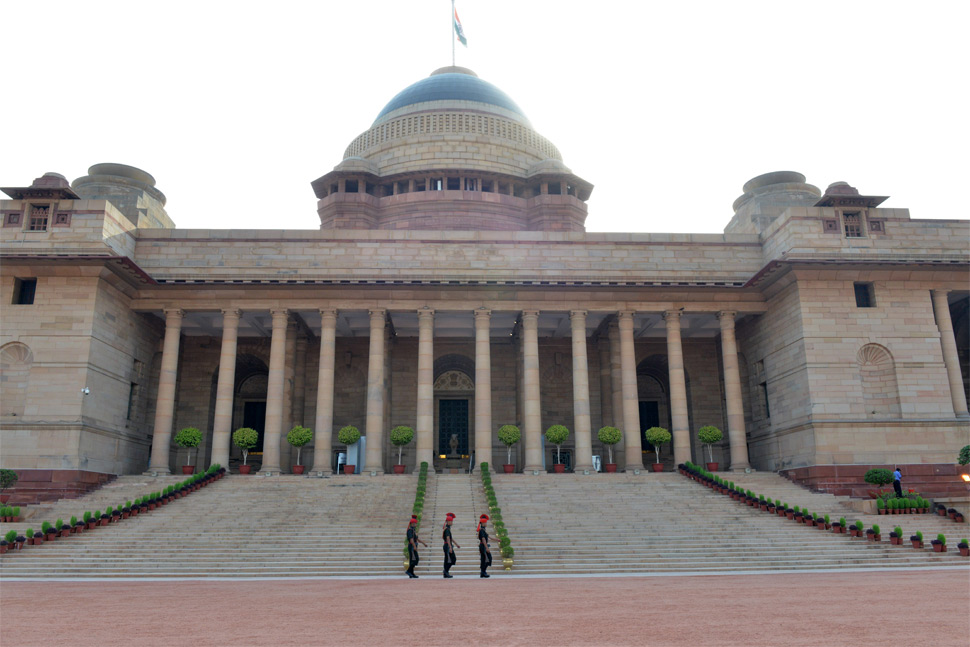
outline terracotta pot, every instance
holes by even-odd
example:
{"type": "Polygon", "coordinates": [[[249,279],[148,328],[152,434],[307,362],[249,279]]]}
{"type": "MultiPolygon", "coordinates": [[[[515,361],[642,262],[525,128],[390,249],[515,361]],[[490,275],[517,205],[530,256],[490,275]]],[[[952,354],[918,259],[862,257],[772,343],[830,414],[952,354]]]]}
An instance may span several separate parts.
{"type": "MultiPolygon", "coordinates": [[[[296,465],[292,467],[293,474],[298,475],[302,475],[305,470],[305,466],[301,465],[296,465]]],[[[403,468],[402,472],[397,472],[396,468],[399,467],[395,465],[395,473],[403,473],[403,468]]]]}
{"type": "Polygon", "coordinates": [[[182,474],[185,475],[190,475],[194,473],[195,467],[196,466],[188,465],[183,465],[181,469],[182,469],[182,474]]]}
{"type": "Polygon", "coordinates": [[[71,534],[71,530],[69,528],[68,530],[64,530],[60,531],[60,537],[64,538],[69,536],[71,534]]]}
{"type": "Polygon", "coordinates": [[[826,529],[826,523],[822,520],[816,522],[816,527],[820,529],[826,529]]]}
{"type": "Polygon", "coordinates": [[[44,542],[43,535],[37,535],[25,541],[29,545],[40,545],[44,542]]]}
{"type": "Polygon", "coordinates": [[[890,537],[890,541],[891,545],[901,545],[902,541],[900,537],[890,537]]]}
{"type": "Polygon", "coordinates": [[[8,546],[6,545],[0,545],[0,554],[5,554],[8,550],[8,546]]]}
{"type": "Polygon", "coordinates": [[[564,473],[565,469],[565,465],[563,464],[554,464],[553,467],[554,473],[564,473]]]}
{"type": "Polygon", "coordinates": [[[91,521],[87,522],[86,526],[88,530],[92,530],[97,526],[97,522],[95,521],[91,521]]]}
{"type": "MultiPolygon", "coordinates": [[[[509,474],[511,474],[515,472],[515,465],[513,464],[503,464],[503,469],[504,473],[509,474]]],[[[614,466],[614,472],[615,470],[615,464],[614,466]]]]}
{"type": "Polygon", "coordinates": [[[664,467],[663,464],[659,463],[656,463],[652,464],[652,470],[655,472],[663,472],[664,467]]]}
{"type": "Polygon", "coordinates": [[[944,509],[937,509],[937,514],[940,516],[946,516],[946,510],[944,509]]]}
{"type": "Polygon", "coordinates": [[[921,549],[924,547],[924,543],[921,541],[915,540],[911,540],[912,546],[915,549],[921,549]]]}
{"type": "Polygon", "coordinates": [[[344,464],[344,474],[351,475],[355,473],[355,465],[348,464],[344,464]]]}
{"type": "Polygon", "coordinates": [[[707,471],[711,472],[715,472],[718,471],[719,466],[719,462],[707,462],[706,465],[707,471]]]}
{"type": "MultiPolygon", "coordinates": [[[[405,466],[403,465],[394,465],[393,468],[393,473],[396,474],[404,474],[405,470],[405,466]]],[[[302,469],[301,467],[301,471],[302,473],[302,469]]]]}
{"type": "Polygon", "coordinates": [[[946,552],[946,545],[944,544],[933,544],[933,548],[934,552],[946,552]]]}
{"type": "Polygon", "coordinates": [[[960,547],[962,548],[958,548],[960,555],[966,557],[970,556],[970,547],[964,548],[960,547]]]}
{"type": "Polygon", "coordinates": [[[245,465],[240,465],[239,468],[239,473],[243,475],[247,475],[251,473],[252,466],[247,464],[245,465]]]}

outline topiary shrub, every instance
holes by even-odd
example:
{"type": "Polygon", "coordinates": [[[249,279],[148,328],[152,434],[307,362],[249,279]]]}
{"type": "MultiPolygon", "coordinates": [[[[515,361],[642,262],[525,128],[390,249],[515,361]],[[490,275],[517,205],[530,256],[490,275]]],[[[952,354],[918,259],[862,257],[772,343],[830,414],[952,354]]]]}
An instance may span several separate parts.
{"type": "Polygon", "coordinates": [[[357,443],[360,439],[361,435],[359,429],[351,425],[346,425],[338,431],[338,441],[349,446],[357,443]]]}
{"type": "Polygon", "coordinates": [[[722,441],[723,435],[720,429],[712,425],[708,425],[700,428],[698,432],[698,438],[702,444],[707,445],[709,453],[709,462],[713,463],[712,445],[716,443],[722,441]]]}
{"type": "Polygon", "coordinates": [[[618,428],[610,426],[606,426],[599,429],[597,436],[600,442],[607,446],[609,454],[609,463],[613,464],[612,446],[618,443],[622,440],[622,433],[618,428]]]}
{"type": "Polygon", "coordinates": [[[399,448],[399,458],[398,465],[401,465],[402,457],[403,447],[411,442],[414,437],[414,431],[411,427],[400,425],[393,428],[390,433],[390,437],[391,443],[399,448]]]}
{"type": "Polygon", "coordinates": [[[557,446],[557,454],[556,463],[561,465],[561,446],[567,439],[569,435],[569,430],[565,426],[556,424],[549,427],[545,433],[545,437],[547,441],[557,446]]]}
{"type": "Polygon", "coordinates": [[[14,470],[6,469],[0,469],[0,491],[4,490],[13,486],[17,482],[19,477],[14,470]]]}
{"type": "Polygon", "coordinates": [[[671,441],[671,434],[667,429],[660,427],[651,427],[644,432],[644,439],[656,449],[656,462],[659,463],[660,450],[662,445],[671,441]]]}
{"type": "Polygon", "coordinates": [[[191,449],[198,447],[202,441],[202,434],[199,429],[192,427],[186,427],[177,432],[174,439],[175,444],[180,447],[187,449],[187,465],[191,465],[191,449]]]}
{"type": "Polygon", "coordinates": [[[958,463],[961,465],[965,465],[970,464],[970,445],[965,445],[960,451],[958,457],[958,463]]]}
{"type": "Polygon", "coordinates": [[[515,425],[508,424],[500,427],[498,431],[498,438],[507,448],[507,464],[512,464],[511,454],[512,446],[519,442],[521,435],[520,429],[515,425]]]}
{"type": "Polygon", "coordinates": [[[258,432],[251,428],[243,427],[234,431],[232,437],[233,444],[240,448],[243,454],[244,460],[243,464],[245,465],[248,457],[248,452],[258,444],[258,432]]]}
{"type": "Polygon", "coordinates": [[[301,448],[313,440],[313,432],[309,428],[297,425],[292,428],[287,434],[286,439],[290,445],[297,448],[298,452],[296,465],[301,465],[301,448]]]}

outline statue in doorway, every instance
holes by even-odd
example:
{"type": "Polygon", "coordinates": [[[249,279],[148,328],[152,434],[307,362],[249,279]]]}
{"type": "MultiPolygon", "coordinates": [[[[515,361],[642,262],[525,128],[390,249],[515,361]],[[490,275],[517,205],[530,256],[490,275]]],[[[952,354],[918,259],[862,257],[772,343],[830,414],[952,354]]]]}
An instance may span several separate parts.
{"type": "Polygon", "coordinates": [[[458,456],[457,448],[458,449],[459,442],[457,434],[452,434],[449,441],[449,445],[451,450],[450,456],[454,457],[458,456]]]}

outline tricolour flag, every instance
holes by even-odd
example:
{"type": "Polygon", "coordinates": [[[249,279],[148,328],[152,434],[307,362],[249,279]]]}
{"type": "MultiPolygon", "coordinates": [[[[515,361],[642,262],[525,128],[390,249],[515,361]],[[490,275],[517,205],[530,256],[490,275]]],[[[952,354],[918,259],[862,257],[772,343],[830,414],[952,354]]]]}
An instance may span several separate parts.
{"type": "Polygon", "coordinates": [[[467,40],[464,34],[462,26],[456,10],[454,12],[454,28],[457,38],[463,45],[467,47],[467,40]]]}

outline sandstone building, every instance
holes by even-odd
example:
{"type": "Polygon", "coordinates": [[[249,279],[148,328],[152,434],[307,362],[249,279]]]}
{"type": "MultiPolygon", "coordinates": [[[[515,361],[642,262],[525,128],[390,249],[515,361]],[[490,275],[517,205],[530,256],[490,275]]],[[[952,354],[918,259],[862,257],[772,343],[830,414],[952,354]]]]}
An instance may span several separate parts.
{"type": "Polygon", "coordinates": [[[10,199],[0,201],[0,309],[0,466],[16,469],[39,490],[67,491],[112,474],[177,471],[185,456],[172,443],[173,430],[192,425],[205,431],[198,462],[236,466],[241,454],[230,442],[231,430],[248,425],[261,432],[256,464],[264,475],[290,471],[297,453],[285,443],[286,431],[298,423],[313,428],[316,440],[302,454],[311,474],[330,475],[343,451],[335,430],[352,423],[367,437],[362,472],[383,474],[398,460],[387,436],[396,424],[414,426],[417,440],[403,452],[409,470],[424,460],[441,470],[474,461],[507,462],[495,430],[506,422],[521,426],[524,438],[512,451],[517,471],[550,470],[554,452],[541,433],[556,422],[571,429],[563,454],[571,470],[593,470],[594,456],[607,457],[595,430],[613,424],[625,432],[615,458],[621,469],[641,469],[655,458],[641,432],[652,425],[670,428],[674,441],[660,453],[664,464],[706,461],[696,430],[711,423],[726,433],[713,452],[723,468],[786,471],[795,478],[833,491],[845,491],[869,465],[899,464],[927,490],[946,490],[958,449],[968,442],[970,221],[916,219],[840,181],[821,191],[796,172],[767,173],[746,183],[723,234],[585,233],[590,182],[575,175],[508,96],[462,67],[439,70],[396,95],[332,170],[313,180],[320,230],[197,230],[176,228],[149,173],[121,164],[97,164],[73,182],[49,172],[28,186],[3,188],[10,199]]]}

